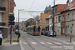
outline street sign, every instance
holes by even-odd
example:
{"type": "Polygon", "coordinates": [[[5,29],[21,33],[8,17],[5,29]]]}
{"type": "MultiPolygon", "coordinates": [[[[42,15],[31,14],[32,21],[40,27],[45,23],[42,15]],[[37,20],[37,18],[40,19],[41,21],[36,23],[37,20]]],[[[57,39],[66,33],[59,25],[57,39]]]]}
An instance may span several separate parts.
{"type": "Polygon", "coordinates": [[[14,25],[16,23],[14,22],[8,22],[8,25],[14,25]]]}
{"type": "Polygon", "coordinates": [[[14,15],[10,15],[8,19],[10,20],[8,21],[14,21],[15,19],[14,15]]]}

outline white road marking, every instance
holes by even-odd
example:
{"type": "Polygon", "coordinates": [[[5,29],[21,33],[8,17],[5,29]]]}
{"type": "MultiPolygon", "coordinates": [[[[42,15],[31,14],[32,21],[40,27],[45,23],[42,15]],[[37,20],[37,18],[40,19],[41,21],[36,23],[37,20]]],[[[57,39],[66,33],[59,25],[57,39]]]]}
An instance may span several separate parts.
{"type": "Polygon", "coordinates": [[[23,44],[28,44],[25,42],[23,42],[23,44]]]}
{"type": "Polygon", "coordinates": [[[40,42],[42,44],[46,44],[44,42],[40,42]]]}
{"type": "Polygon", "coordinates": [[[20,39],[20,44],[21,50],[24,50],[24,48],[20,39]]]}
{"type": "Polygon", "coordinates": [[[19,44],[17,43],[11,43],[14,44],[19,44]]]}
{"type": "Polygon", "coordinates": [[[64,42],[66,44],[70,44],[72,43],[64,42]]]}
{"type": "Polygon", "coordinates": [[[72,44],[75,44],[75,42],[72,42],[72,44]]]}
{"type": "Polygon", "coordinates": [[[51,44],[53,43],[47,42],[47,44],[51,44]]]}
{"type": "Polygon", "coordinates": [[[38,44],[35,42],[30,42],[33,44],[38,44]]]}
{"type": "Polygon", "coordinates": [[[63,43],[55,42],[53,43],[57,44],[61,44],[63,43]]]}

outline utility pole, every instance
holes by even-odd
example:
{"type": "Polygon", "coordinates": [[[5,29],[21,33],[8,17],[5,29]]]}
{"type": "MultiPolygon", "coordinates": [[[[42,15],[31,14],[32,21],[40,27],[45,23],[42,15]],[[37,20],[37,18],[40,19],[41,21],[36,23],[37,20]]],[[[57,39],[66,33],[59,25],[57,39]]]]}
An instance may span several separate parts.
{"type": "MultiPolygon", "coordinates": [[[[54,15],[55,10],[54,12],[54,7],[53,8],[53,38],[54,36],[54,19],[55,13],[54,15]]],[[[55,7],[55,0],[54,1],[54,5],[55,7]]]]}

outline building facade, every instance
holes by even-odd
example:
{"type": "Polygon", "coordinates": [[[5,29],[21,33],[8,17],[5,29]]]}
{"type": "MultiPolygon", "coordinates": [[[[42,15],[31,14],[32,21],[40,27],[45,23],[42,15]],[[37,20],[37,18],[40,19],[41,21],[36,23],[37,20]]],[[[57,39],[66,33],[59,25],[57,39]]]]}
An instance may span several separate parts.
{"type": "Polygon", "coordinates": [[[55,34],[61,35],[61,15],[59,11],[59,10],[65,6],[65,4],[59,4],[52,7],[53,10],[54,8],[54,31],[57,33],[55,34]]]}
{"type": "Polygon", "coordinates": [[[15,15],[13,14],[14,4],[14,0],[0,0],[0,30],[2,31],[3,37],[4,38],[8,37],[8,31],[9,33],[8,28],[8,18],[10,14],[11,14],[15,15]],[[10,5],[10,6],[9,7],[9,5],[10,5]],[[9,12],[10,12],[10,13],[9,14],[9,12]]]}
{"type": "Polygon", "coordinates": [[[40,26],[41,30],[44,28],[46,28],[46,20],[45,20],[50,14],[41,13],[40,20],[40,26]]]}

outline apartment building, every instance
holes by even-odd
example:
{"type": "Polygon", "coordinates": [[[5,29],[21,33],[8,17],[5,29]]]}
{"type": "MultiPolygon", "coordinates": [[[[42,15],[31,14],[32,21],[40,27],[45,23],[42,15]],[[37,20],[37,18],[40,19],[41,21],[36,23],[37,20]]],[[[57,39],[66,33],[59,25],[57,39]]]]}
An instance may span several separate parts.
{"type": "Polygon", "coordinates": [[[10,14],[12,14],[14,15],[13,11],[14,7],[14,0],[0,0],[0,30],[2,31],[3,37],[4,38],[8,37],[8,18],[10,14]],[[9,7],[9,5],[10,5],[10,6],[9,7]],[[10,10],[10,13],[9,12],[10,10]]]}
{"type": "Polygon", "coordinates": [[[45,20],[50,14],[41,13],[40,20],[40,26],[41,30],[44,28],[46,28],[46,20],[45,20]]]}
{"type": "Polygon", "coordinates": [[[57,35],[61,35],[61,15],[59,11],[59,10],[65,6],[65,4],[58,4],[52,7],[53,10],[54,8],[54,15],[55,13],[54,18],[54,31],[55,31],[57,35]]]}
{"type": "Polygon", "coordinates": [[[65,29],[66,31],[65,32],[67,36],[71,35],[75,37],[75,0],[74,0],[70,3],[72,4],[65,9],[67,10],[62,11],[66,13],[66,25],[65,29]]]}
{"type": "Polygon", "coordinates": [[[49,32],[50,31],[52,30],[52,23],[53,25],[52,20],[52,14],[50,15],[46,18],[46,30],[47,28],[49,32]]]}

